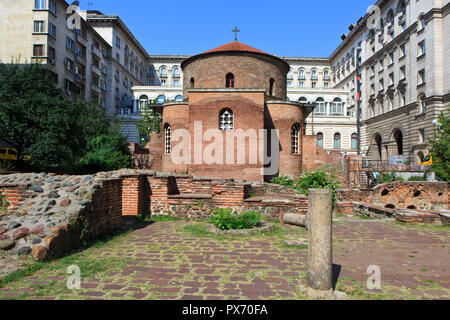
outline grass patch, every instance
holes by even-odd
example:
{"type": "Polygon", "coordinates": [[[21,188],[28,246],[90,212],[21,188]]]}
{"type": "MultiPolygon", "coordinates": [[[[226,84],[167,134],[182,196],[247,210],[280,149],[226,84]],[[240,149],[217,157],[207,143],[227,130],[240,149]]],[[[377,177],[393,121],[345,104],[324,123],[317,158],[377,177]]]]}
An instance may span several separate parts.
{"type": "Polygon", "coordinates": [[[364,220],[370,220],[373,219],[369,217],[364,215],[360,215],[359,218],[359,219],[364,220]]]}

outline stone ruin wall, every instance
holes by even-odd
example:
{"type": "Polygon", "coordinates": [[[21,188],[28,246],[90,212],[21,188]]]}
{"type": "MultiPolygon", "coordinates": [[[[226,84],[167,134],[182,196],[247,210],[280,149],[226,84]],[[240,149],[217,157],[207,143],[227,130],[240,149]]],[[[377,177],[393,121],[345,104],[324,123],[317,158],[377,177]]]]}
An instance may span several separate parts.
{"type": "Polygon", "coordinates": [[[443,223],[448,224],[450,210],[450,190],[447,182],[403,182],[398,181],[379,185],[372,190],[363,190],[351,189],[339,190],[337,194],[337,211],[342,214],[351,214],[355,213],[375,217],[390,217],[403,222],[418,222],[443,223]]]}
{"type": "Polygon", "coordinates": [[[65,252],[80,247],[85,240],[92,240],[109,230],[114,230],[121,226],[123,216],[136,216],[140,214],[169,215],[189,219],[201,219],[210,216],[212,210],[219,207],[231,208],[239,213],[248,210],[260,211],[263,216],[281,220],[285,213],[306,214],[308,205],[306,196],[299,195],[293,190],[281,186],[262,183],[243,183],[228,179],[203,178],[150,171],[130,170],[98,173],[93,175],[76,176],[29,173],[24,174],[0,175],[0,193],[8,202],[7,211],[0,211],[0,253],[27,255],[32,254],[35,260],[42,260],[60,255],[65,252]]]}

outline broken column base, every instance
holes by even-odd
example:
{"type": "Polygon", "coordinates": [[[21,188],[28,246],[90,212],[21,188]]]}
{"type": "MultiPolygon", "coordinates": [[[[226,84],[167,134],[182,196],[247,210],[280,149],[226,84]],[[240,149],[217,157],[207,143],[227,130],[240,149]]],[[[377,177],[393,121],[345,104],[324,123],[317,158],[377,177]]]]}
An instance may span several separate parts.
{"type": "Polygon", "coordinates": [[[338,291],[334,291],[331,289],[328,291],[321,291],[315,290],[309,287],[307,289],[307,295],[309,299],[316,300],[342,300],[346,298],[346,294],[343,292],[338,291]]]}

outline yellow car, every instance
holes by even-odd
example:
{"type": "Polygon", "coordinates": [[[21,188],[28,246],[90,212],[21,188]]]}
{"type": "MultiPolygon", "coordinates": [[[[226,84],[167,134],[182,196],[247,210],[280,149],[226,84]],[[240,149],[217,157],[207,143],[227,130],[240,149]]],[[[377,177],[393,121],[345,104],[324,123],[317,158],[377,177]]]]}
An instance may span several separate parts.
{"type": "Polygon", "coordinates": [[[429,155],[425,156],[421,163],[421,165],[432,165],[433,163],[433,159],[431,154],[427,154],[429,155]]]}
{"type": "MultiPolygon", "coordinates": [[[[16,149],[12,148],[9,148],[4,147],[0,148],[0,159],[4,160],[8,160],[17,161],[17,153],[16,149]]],[[[27,155],[23,157],[25,161],[29,161],[30,160],[30,156],[27,155]]]]}

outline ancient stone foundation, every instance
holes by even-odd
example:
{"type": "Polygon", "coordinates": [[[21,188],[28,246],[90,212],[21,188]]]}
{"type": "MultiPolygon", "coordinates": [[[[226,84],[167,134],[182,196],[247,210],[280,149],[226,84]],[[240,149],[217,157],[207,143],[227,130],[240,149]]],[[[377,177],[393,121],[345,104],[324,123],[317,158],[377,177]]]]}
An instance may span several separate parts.
{"type": "Polygon", "coordinates": [[[430,223],[447,224],[450,206],[450,192],[447,182],[402,182],[399,181],[390,183],[379,185],[373,190],[361,190],[353,189],[339,190],[337,193],[337,199],[336,208],[338,213],[345,215],[350,215],[354,214],[367,216],[373,218],[393,218],[398,221],[412,223],[430,223]]]}
{"type": "Polygon", "coordinates": [[[80,176],[59,176],[42,173],[18,174],[0,176],[0,193],[7,202],[7,211],[0,211],[0,252],[23,255],[33,253],[35,260],[41,260],[58,255],[71,249],[79,247],[83,241],[94,239],[103,233],[121,226],[123,216],[152,215],[168,215],[188,219],[201,219],[209,217],[214,209],[222,207],[231,208],[236,212],[257,211],[266,217],[283,221],[284,214],[306,214],[308,205],[306,197],[298,194],[295,190],[276,185],[261,183],[245,183],[227,179],[205,178],[148,171],[124,170],[120,171],[80,176]]]}

